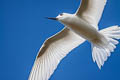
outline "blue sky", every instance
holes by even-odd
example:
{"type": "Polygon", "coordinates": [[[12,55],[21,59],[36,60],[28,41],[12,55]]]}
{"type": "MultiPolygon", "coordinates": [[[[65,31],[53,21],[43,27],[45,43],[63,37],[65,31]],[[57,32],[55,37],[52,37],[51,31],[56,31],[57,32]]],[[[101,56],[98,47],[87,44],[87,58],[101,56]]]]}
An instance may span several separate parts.
{"type": "MultiPolygon", "coordinates": [[[[64,26],[58,22],[49,20],[47,20],[43,17],[54,17],[63,12],[71,13],[75,12],[79,5],[80,0],[0,0],[0,56],[0,80],[27,80],[34,61],[38,51],[45,39],[49,37],[62,29],[64,26]]],[[[91,54],[91,50],[90,43],[86,42],[71,52],[67,57],[62,60],[57,69],[51,77],[50,80],[120,80],[120,45],[118,45],[116,50],[115,51],[107,61],[100,71],[95,63],[93,63],[91,54]]],[[[99,25],[101,30],[102,29],[113,25],[120,25],[120,1],[118,0],[108,0],[104,13],[99,25]]]]}

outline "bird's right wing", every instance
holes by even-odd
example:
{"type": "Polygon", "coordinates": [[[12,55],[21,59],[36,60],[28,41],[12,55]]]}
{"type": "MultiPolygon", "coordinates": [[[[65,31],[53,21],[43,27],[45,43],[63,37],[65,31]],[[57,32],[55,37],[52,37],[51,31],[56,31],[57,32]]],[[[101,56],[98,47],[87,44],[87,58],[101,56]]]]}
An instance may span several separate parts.
{"type": "Polygon", "coordinates": [[[76,33],[73,32],[67,28],[64,29],[60,32],[47,40],[45,42],[40,50],[33,66],[31,73],[29,77],[29,80],[48,80],[49,78],[52,74],[56,68],[58,64],[61,60],[62,59],[72,50],[78,46],[86,40],[84,39],[76,34],[76,33]]]}

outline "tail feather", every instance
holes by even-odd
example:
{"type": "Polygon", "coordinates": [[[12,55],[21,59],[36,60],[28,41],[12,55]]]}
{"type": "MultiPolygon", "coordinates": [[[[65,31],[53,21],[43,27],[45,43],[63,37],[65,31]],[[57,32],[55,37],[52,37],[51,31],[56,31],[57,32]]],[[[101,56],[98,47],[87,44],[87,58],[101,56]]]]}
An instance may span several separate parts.
{"type": "Polygon", "coordinates": [[[100,46],[95,44],[92,44],[92,51],[93,49],[92,53],[93,61],[96,62],[100,70],[102,65],[103,67],[104,63],[111,54],[111,52],[114,52],[114,50],[116,47],[116,46],[119,42],[118,43],[117,39],[120,39],[120,27],[116,26],[112,26],[112,27],[107,28],[100,31],[100,33],[104,35],[104,36],[107,40],[108,43],[105,47],[104,45],[100,46]]]}

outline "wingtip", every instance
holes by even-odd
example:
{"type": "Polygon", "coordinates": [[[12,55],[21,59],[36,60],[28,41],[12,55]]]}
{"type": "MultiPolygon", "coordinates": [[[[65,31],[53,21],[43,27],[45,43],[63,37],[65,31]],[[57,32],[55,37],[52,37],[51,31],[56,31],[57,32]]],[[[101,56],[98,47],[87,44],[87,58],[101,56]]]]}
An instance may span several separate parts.
{"type": "Polygon", "coordinates": [[[101,70],[101,66],[97,66],[99,67],[99,70],[101,70]]]}

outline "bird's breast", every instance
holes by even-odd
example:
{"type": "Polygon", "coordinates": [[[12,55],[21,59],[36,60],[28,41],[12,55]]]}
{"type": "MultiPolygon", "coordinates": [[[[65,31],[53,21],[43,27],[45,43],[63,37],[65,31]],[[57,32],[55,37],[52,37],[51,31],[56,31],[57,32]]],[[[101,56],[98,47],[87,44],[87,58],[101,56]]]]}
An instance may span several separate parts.
{"type": "Polygon", "coordinates": [[[76,18],[76,20],[72,20],[72,23],[71,21],[68,25],[67,23],[68,28],[69,28],[79,35],[86,39],[90,41],[97,40],[99,40],[100,36],[100,34],[97,29],[96,29],[91,25],[89,24],[85,21],[81,19],[77,20],[76,18]]]}

